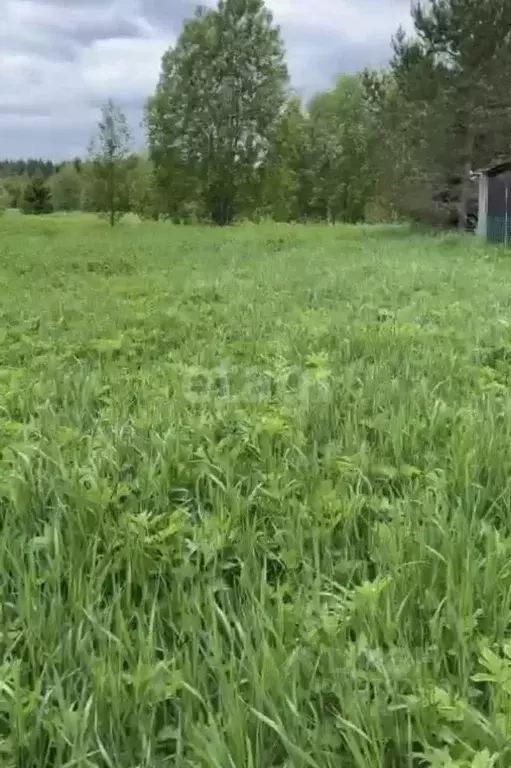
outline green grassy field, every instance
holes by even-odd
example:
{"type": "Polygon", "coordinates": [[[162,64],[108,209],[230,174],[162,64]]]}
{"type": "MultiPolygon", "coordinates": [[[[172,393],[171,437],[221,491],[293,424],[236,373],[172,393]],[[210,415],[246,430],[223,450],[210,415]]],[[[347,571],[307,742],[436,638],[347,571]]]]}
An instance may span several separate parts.
{"type": "Polygon", "coordinates": [[[413,236],[403,229],[260,225],[221,230],[154,224],[121,225],[114,231],[88,217],[44,220],[7,216],[0,223],[0,661],[0,763],[7,768],[161,768],[385,768],[510,766],[511,752],[511,261],[504,251],[491,250],[469,238],[413,236]]]}

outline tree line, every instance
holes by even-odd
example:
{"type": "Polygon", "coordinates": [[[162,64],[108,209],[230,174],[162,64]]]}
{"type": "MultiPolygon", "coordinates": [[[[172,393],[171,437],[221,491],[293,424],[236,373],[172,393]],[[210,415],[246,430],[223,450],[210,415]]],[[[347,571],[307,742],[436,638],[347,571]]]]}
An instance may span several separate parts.
{"type": "Polygon", "coordinates": [[[164,54],[157,88],[147,101],[144,118],[147,148],[135,154],[126,118],[112,100],[106,104],[86,158],[54,166],[42,162],[0,163],[0,203],[38,214],[51,210],[82,210],[108,213],[112,224],[127,210],[149,218],[167,217],[177,222],[207,221],[223,225],[238,219],[272,218],[278,221],[356,221],[410,218],[431,223],[467,227],[477,213],[471,170],[507,155],[511,138],[511,2],[505,0],[425,0],[412,5],[413,34],[408,36],[399,28],[392,41],[393,57],[386,68],[339,76],[331,88],[316,94],[305,104],[290,89],[283,40],[263,0],[219,0],[216,9],[200,8],[185,22],[175,45],[164,54]]]}

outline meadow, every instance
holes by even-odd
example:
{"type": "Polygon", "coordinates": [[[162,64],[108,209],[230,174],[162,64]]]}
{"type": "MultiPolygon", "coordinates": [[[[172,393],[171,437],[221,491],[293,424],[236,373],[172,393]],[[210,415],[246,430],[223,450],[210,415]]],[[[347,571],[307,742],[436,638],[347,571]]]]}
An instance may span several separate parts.
{"type": "Polygon", "coordinates": [[[0,220],[0,763],[7,768],[418,768],[511,766],[511,257],[467,237],[419,235],[398,227],[243,225],[226,230],[128,222],[113,229],[90,218],[38,218],[7,216],[0,220]]]}

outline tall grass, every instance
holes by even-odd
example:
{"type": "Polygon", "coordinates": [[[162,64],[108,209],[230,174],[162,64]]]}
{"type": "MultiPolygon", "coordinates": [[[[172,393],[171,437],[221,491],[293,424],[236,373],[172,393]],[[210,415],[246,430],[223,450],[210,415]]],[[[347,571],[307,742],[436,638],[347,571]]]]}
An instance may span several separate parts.
{"type": "Polygon", "coordinates": [[[5,768],[151,768],[162,766],[217,768],[385,768],[510,766],[511,762],[511,401],[509,395],[511,348],[511,260],[468,239],[414,236],[397,229],[249,226],[223,231],[146,224],[114,230],[87,222],[31,222],[5,217],[0,244],[0,510],[0,756],[5,768]]]}

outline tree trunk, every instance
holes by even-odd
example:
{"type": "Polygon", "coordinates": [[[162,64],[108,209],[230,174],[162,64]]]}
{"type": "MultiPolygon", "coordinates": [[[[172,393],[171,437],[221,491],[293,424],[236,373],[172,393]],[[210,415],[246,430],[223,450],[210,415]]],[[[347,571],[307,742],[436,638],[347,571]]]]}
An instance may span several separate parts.
{"type": "Polygon", "coordinates": [[[466,130],[462,161],[463,161],[458,220],[458,230],[463,233],[467,228],[468,208],[468,204],[470,196],[470,173],[472,169],[472,159],[474,140],[472,129],[468,126],[466,130]]]}
{"type": "Polygon", "coordinates": [[[108,184],[109,188],[108,191],[109,213],[109,223],[112,228],[115,224],[115,168],[112,160],[110,163],[109,172],[108,184]]]}

